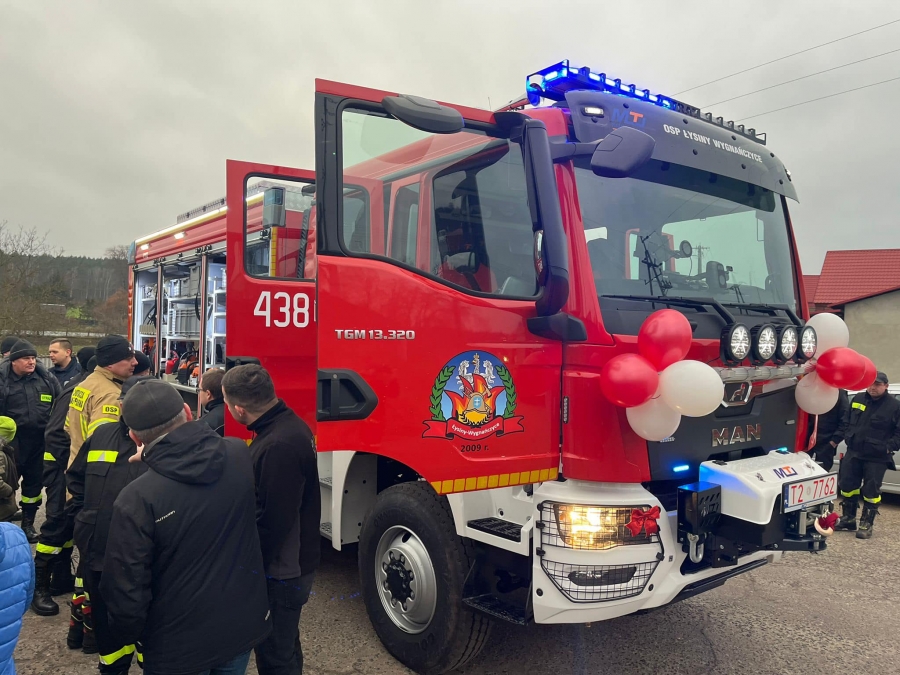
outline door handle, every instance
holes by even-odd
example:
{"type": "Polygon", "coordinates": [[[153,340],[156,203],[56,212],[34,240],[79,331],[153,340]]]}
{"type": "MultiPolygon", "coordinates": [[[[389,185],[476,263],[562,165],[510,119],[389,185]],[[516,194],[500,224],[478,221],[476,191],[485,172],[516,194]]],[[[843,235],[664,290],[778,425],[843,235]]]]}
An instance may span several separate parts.
{"type": "Polygon", "coordinates": [[[377,396],[365,380],[356,372],[343,369],[318,370],[317,393],[317,421],[361,420],[367,418],[378,404],[377,396]]]}

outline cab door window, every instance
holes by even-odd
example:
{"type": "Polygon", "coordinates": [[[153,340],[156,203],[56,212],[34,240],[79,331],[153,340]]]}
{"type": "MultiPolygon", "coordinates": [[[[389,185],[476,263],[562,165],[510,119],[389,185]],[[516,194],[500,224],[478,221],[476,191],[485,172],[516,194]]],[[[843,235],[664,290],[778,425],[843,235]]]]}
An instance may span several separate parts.
{"type": "Polygon", "coordinates": [[[248,274],[258,277],[294,279],[314,278],[315,263],[314,259],[315,253],[314,219],[310,217],[313,211],[315,195],[314,183],[295,180],[284,180],[265,177],[249,177],[245,188],[245,268],[248,274]],[[313,277],[307,276],[312,269],[313,277]]]}

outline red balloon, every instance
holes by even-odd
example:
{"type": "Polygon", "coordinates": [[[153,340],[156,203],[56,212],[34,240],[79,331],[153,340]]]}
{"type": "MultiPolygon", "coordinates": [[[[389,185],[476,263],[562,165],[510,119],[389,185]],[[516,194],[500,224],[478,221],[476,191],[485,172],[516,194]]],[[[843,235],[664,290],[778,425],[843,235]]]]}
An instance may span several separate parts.
{"type": "Polygon", "coordinates": [[[852,349],[845,347],[837,347],[828,350],[818,357],[815,371],[823,382],[834,387],[846,389],[851,389],[862,380],[866,370],[866,365],[864,357],[852,349]]]}
{"type": "Polygon", "coordinates": [[[854,386],[849,389],[854,390],[862,390],[868,388],[874,381],[877,375],[877,370],[875,364],[867,357],[863,356],[866,365],[865,374],[854,386]]]}
{"type": "Polygon", "coordinates": [[[638,346],[640,354],[645,358],[660,372],[673,363],[683,360],[687,355],[691,345],[692,337],[692,329],[688,320],[682,313],[671,309],[663,309],[653,313],[643,322],[638,335],[638,346]]]}
{"type": "Polygon", "coordinates": [[[605,364],[601,372],[600,383],[601,390],[605,397],[620,407],[636,407],[646,402],[656,393],[659,383],[659,375],[653,365],[640,355],[634,354],[623,354],[615,357],[605,364]]]}

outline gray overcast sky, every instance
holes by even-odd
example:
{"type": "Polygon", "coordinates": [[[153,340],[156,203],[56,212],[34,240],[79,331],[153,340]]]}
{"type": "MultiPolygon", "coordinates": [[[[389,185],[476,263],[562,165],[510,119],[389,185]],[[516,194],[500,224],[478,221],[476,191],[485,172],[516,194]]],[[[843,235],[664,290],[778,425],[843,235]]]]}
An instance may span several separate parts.
{"type": "MultiPolygon", "coordinates": [[[[403,1],[255,2],[218,0],[166,2],[0,0],[0,221],[46,230],[70,254],[93,254],[174,223],[177,214],[224,195],[224,160],[230,158],[312,168],[314,78],[320,77],[480,107],[497,106],[523,93],[525,75],[564,58],[668,95],[729,73],[900,17],[896,0],[810,0],[587,2],[403,1]]],[[[900,80],[889,84],[751,120],[792,172],[802,202],[792,211],[805,273],[818,273],[826,249],[900,247],[897,130],[893,122],[900,105],[900,80]]],[[[900,47],[899,23],[680,96],[698,106],[900,47]]],[[[732,120],[900,75],[900,52],[712,108],[732,120]]]]}

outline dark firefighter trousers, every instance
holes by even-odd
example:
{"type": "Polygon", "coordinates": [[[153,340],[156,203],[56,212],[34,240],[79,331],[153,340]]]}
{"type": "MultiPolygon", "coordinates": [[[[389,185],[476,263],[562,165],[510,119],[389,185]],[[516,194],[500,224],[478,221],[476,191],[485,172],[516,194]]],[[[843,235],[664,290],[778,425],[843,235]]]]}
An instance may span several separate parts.
{"type": "Polygon", "coordinates": [[[13,442],[15,449],[16,464],[21,480],[21,496],[20,507],[23,513],[23,518],[33,521],[42,502],[42,483],[44,448],[44,431],[32,429],[19,429],[13,442]]]}
{"type": "Polygon", "coordinates": [[[53,566],[57,563],[69,565],[73,544],[73,520],[65,514],[66,496],[66,488],[64,470],[56,459],[49,453],[45,452],[43,460],[43,484],[46,489],[47,501],[45,509],[47,517],[41,527],[39,540],[36,546],[35,567],[53,566]]]}
{"type": "MultiPolygon", "coordinates": [[[[123,645],[114,638],[110,628],[106,605],[100,590],[100,585],[102,574],[96,571],[83,569],[85,587],[91,608],[90,613],[93,620],[93,627],[99,651],[99,671],[105,675],[127,673],[132,662],[133,656],[136,652],[136,645],[123,645]]],[[[142,661],[141,655],[138,651],[138,663],[142,661]]]]}
{"type": "Polygon", "coordinates": [[[839,488],[842,496],[846,499],[857,499],[861,493],[865,503],[872,508],[877,509],[881,499],[881,488],[884,476],[888,467],[884,461],[870,461],[850,455],[845,457],[840,468],[839,488]]]}

